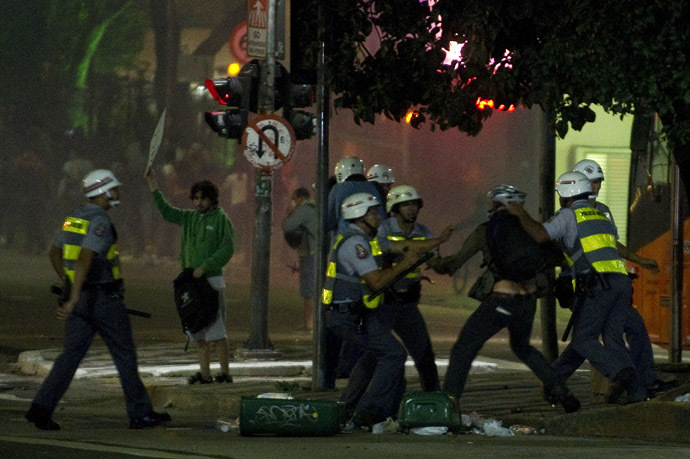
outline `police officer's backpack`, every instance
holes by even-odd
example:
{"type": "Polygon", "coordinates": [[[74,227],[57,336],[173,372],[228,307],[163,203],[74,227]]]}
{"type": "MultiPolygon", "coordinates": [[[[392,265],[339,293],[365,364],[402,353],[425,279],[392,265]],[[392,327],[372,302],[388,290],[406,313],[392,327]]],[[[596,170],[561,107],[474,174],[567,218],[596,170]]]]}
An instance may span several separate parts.
{"type": "Polygon", "coordinates": [[[194,270],[190,268],[183,270],[180,274],[174,281],[174,293],[176,306],[182,325],[184,332],[189,331],[195,333],[210,325],[215,319],[217,315],[219,307],[219,294],[209,283],[205,277],[195,278],[193,274],[194,270]]]}
{"type": "Polygon", "coordinates": [[[487,227],[487,242],[491,256],[490,268],[497,274],[500,279],[506,279],[519,282],[533,278],[537,272],[545,268],[550,257],[552,249],[552,244],[546,243],[542,244],[537,242],[528,234],[519,221],[518,217],[504,210],[493,213],[489,220],[487,227]]]}

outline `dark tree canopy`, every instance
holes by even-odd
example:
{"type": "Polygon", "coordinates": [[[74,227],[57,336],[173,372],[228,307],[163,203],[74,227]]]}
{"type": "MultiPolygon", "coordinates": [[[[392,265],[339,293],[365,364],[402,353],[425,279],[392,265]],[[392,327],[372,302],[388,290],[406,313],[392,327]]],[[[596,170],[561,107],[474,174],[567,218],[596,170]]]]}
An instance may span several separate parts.
{"type": "Polygon", "coordinates": [[[570,127],[577,130],[595,118],[590,106],[595,103],[614,114],[658,113],[665,122],[669,139],[679,145],[690,141],[690,124],[687,114],[687,104],[690,100],[690,74],[686,50],[690,49],[690,29],[687,25],[690,9],[689,1],[664,2],[653,0],[547,0],[542,1],[498,0],[440,0],[436,2],[409,0],[353,0],[345,2],[321,2],[325,7],[324,37],[327,49],[328,82],[337,96],[336,104],[353,109],[355,121],[374,122],[375,115],[381,113],[398,120],[410,109],[421,110],[434,127],[455,128],[476,136],[491,110],[477,110],[476,99],[493,99],[497,104],[536,105],[552,114],[556,132],[563,138],[570,127]],[[464,42],[461,65],[441,65],[451,41],[464,42]],[[490,65],[492,58],[501,61],[508,49],[509,65],[490,65]]]}

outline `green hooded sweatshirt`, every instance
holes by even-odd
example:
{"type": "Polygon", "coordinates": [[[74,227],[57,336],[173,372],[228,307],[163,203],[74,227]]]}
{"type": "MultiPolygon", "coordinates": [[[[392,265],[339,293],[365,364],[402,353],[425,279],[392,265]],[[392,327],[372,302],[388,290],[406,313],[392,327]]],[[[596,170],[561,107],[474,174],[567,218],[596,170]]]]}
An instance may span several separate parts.
{"type": "Polygon", "coordinates": [[[182,269],[202,267],[205,277],[222,276],[223,267],[228,263],[234,252],[234,228],[228,216],[221,208],[217,207],[202,215],[194,209],[181,209],[173,206],[165,199],[160,190],[155,190],[153,194],[154,201],[163,218],[167,221],[182,226],[182,236],[180,258],[182,269]]]}

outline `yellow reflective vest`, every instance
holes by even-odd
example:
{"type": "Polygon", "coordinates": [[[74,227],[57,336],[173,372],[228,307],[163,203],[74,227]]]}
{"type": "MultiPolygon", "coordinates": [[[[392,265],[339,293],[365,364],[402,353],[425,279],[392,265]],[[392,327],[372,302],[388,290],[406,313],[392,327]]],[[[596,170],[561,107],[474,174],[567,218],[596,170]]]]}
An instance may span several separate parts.
{"type": "MultiPolygon", "coordinates": [[[[357,302],[362,301],[367,308],[372,309],[377,308],[383,300],[383,296],[381,294],[371,301],[367,298],[373,293],[369,288],[365,281],[356,276],[352,276],[344,272],[337,263],[337,254],[344,241],[356,235],[363,235],[362,233],[347,230],[346,235],[339,235],[331,249],[329,257],[329,261],[326,272],[326,277],[322,294],[322,304],[327,305],[348,301],[357,302]]],[[[382,266],[382,252],[377,239],[365,235],[369,240],[369,244],[371,252],[379,268],[382,266]]]]}

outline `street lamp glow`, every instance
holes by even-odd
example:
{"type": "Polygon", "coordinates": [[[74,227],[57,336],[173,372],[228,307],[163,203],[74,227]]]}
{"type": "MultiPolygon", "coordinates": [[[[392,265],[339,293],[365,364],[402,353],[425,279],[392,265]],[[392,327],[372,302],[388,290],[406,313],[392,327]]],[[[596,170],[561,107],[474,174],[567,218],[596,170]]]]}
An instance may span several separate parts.
{"type": "Polygon", "coordinates": [[[229,64],[227,71],[228,75],[233,76],[235,76],[240,72],[241,68],[240,64],[236,62],[233,62],[229,64]]]}

